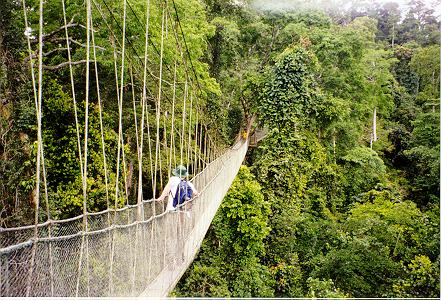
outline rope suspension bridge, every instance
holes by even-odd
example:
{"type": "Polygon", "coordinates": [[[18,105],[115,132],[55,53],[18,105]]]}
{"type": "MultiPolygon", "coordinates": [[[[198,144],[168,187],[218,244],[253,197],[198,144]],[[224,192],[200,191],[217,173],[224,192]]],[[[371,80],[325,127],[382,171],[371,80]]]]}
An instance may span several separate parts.
{"type": "Polygon", "coordinates": [[[165,296],[172,290],[195,256],[214,215],[239,169],[248,148],[248,140],[240,140],[232,147],[222,151],[217,148],[204,113],[203,93],[192,59],[179,14],[179,3],[162,0],[146,0],[142,3],[143,13],[127,0],[86,0],[82,12],[70,11],[64,0],[58,0],[63,25],[46,34],[44,30],[45,2],[38,0],[35,9],[22,0],[25,36],[28,50],[27,62],[32,83],[37,129],[35,185],[33,200],[35,213],[33,224],[18,227],[0,228],[0,296],[58,297],[63,296],[89,297],[104,296],[165,296]],[[45,161],[45,145],[43,136],[45,73],[67,69],[69,75],[71,106],[74,116],[76,153],[81,181],[81,213],[71,218],[60,218],[52,212],[57,209],[50,197],[50,171],[45,161]],[[183,164],[195,175],[191,180],[199,191],[198,197],[191,199],[191,210],[187,213],[168,211],[164,202],[155,200],[157,193],[164,185],[164,179],[177,164],[183,164]],[[104,118],[106,107],[111,107],[111,95],[101,96],[103,87],[100,83],[100,71],[111,62],[115,78],[114,97],[118,110],[117,137],[107,138],[104,118]],[[89,211],[93,190],[90,183],[94,176],[104,181],[106,210],[89,211]],[[128,36],[129,23],[145,28],[144,39],[128,36]],[[55,64],[47,57],[61,51],[68,61],[55,64]],[[134,144],[137,164],[129,163],[128,149],[134,144]],[[161,28],[160,37],[151,35],[151,27],[161,28]],[[135,177],[133,169],[137,171],[135,192],[131,194],[131,183],[135,177]],[[103,167],[99,174],[91,166],[99,161],[103,167]],[[80,93],[78,74],[82,74],[84,86],[80,93]],[[85,30],[84,40],[78,41],[78,30],[85,30]],[[146,190],[151,187],[151,200],[145,200],[146,190]],[[92,141],[99,145],[92,156],[92,141]],[[98,119],[96,127],[92,128],[91,118],[98,119]],[[127,122],[129,118],[133,122],[129,129],[127,122]]]}
{"type": "Polygon", "coordinates": [[[173,288],[192,261],[221,202],[236,174],[246,153],[248,142],[242,142],[206,166],[192,181],[195,185],[201,187],[200,196],[191,200],[193,203],[190,217],[183,213],[177,213],[164,210],[162,205],[153,200],[144,201],[140,204],[94,213],[89,213],[65,220],[50,221],[33,226],[3,229],[1,233],[1,296],[88,296],[166,296],[173,288]],[[84,230],[84,219],[87,226],[87,231],[84,230]],[[141,218],[138,211],[142,212],[141,218]]]}

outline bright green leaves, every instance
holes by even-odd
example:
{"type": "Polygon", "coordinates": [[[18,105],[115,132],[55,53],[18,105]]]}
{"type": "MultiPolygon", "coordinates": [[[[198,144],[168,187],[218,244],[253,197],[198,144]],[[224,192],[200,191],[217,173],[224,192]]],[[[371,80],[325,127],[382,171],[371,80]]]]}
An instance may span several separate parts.
{"type": "Polygon", "coordinates": [[[393,285],[394,293],[400,297],[412,297],[416,296],[421,297],[427,297],[434,298],[439,297],[439,293],[433,292],[440,289],[439,280],[440,276],[439,267],[439,261],[434,263],[426,256],[422,255],[418,255],[405,267],[406,273],[405,279],[400,279],[393,285]]]}
{"type": "Polygon", "coordinates": [[[181,280],[178,289],[173,292],[172,295],[177,295],[181,297],[196,297],[194,296],[203,297],[231,297],[231,293],[229,290],[229,285],[226,277],[222,274],[217,266],[202,265],[199,263],[194,263],[190,272],[187,272],[184,276],[185,280],[181,280]]]}
{"type": "Polygon", "coordinates": [[[268,268],[260,263],[260,258],[264,253],[264,239],[269,235],[268,217],[270,213],[269,204],[264,200],[260,186],[247,167],[242,166],[212,223],[211,227],[203,244],[202,249],[195,261],[184,276],[176,291],[179,296],[220,297],[273,297],[273,280],[268,268]]]}
{"type": "Polygon", "coordinates": [[[415,71],[419,78],[419,91],[423,92],[426,98],[427,104],[434,103],[439,106],[440,68],[440,46],[429,46],[429,47],[416,50],[414,55],[413,55],[410,63],[410,67],[415,71]]]}
{"type": "Polygon", "coordinates": [[[348,298],[348,295],[347,295],[342,292],[337,288],[335,286],[334,282],[330,279],[326,280],[322,280],[315,278],[310,277],[307,281],[309,290],[307,296],[311,298],[348,298]]]}
{"type": "Polygon", "coordinates": [[[439,142],[440,120],[439,113],[423,113],[418,116],[416,120],[412,124],[414,127],[410,141],[410,149],[404,151],[405,156],[413,163],[409,166],[410,172],[409,176],[414,182],[412,189],[416,194],[420,203],[426,205],[431,202],[438,203],[439,189],[440,159],[440,147],[439,142]]]}
{"type": "MultiPolygon", "coordinates": [[[[431,268],[428,275],[420,281],[426,280],[435,274],[436,269],[429,267],[430,263],[429,256],[436,260],[436,248],[428,247],[428,241],[434,233],[427,229],[432,227],[430,219],[417,208],[415,203],[409,201],[399,202],[387,189],[380,192],[372,191],[366,194],[362,203],[356,203],[348,213],[346,220],[342,220],[341,229],[345,234],[337,238],[338,242],[329,251],[324,251],[323,255],[316,256],[315,267],[311,274],[318,278],[330,278],[335,282],[337,287],[345,291],[351,291],[351,296],[358,297],[365,295],[380,297],[395,295],[404,295],[406,290],[410,291],[408,279],[413,271],[404,265],[409,264],[415,268],[414,258],[419,256],[426,257],[418,268],[431,268]],[[403,276],[403,270],[408,274],[403,276]]],[[[413,296],[419,295],[423,296],[434,291],[433,286],[427,285],[421,288],[426,289],[424,293],[411,292],[413,296]]]]}
{"type": "Polygon", "coordinates": [[[303,295],[302,286],[303,282],[303,275],[300,266],[298,257],[295,252],[291,257],[287,257],[286,261],[283,260],[271,267],[270,271],[272,275],[276,281],[276,288],[275,295],[279,297],[287,296],[294,297],[299,297],[303,295]]]}
{"type": "Polygon", "coordinates": [[[347,230],[351,232],[356,236],[360,238],[369,238],[371,244],[380,244],[386,247],[390,250],[390,256],[397,260],[408,260],[418,253],[426,250],[421,248],[421,239],[424,234],[424,226],[427,222],[423,215],[413,202],[408,201],[402,202],[393,202],[387,191],[384,191],[371,194],[372,202],[368,202],[361,204],[355,204],[354,208],[350,210],[348,218],[346,222],[347,230]]]}
{"type": "Polygon", "coordinates": [[[366,297],[367,294],[370,297],[380,297],[386,293],[390,289],[392,278],[398,275],[399,269],[399,264],[393,261],[388,255],[389,249],[380,245],[371,244],[369,238],[349,237],[347,241],[339,247],[333,248],[324,255],[317,256],[314,262],[315,268],[310,274],[315,278],[321,278],[332,279],[340,290],[350,292],[351,297],[366,297]]]}
{"type": "Polygon", "coordinates": [[[274,291],[273,289],[274,281],[268,269],[265,265],[260,264],[256,258],[253,258],[243,266],[243,267],[238,273],[231,285],[232,292],[232,296],[237,297],[243,298],[260,297],[274,297],[274,291]]]}
{"type": "Polygon", "coordinates": [[[313,104],[315,96],[313,75],[316,65],[316,59],[309,51],[304,48],[296,45],[295,47],[286,49],[278,58],[265,86],[263,92],[259,105],[259,114],[262,122],[271,128],[286,128],[293,127],[304,122],[306,117],[314,112],[315,109],[313,104]]]}
{"type": "Polygon", "coordinates": [[[247,168],[242,166],[237,177],[230,188],[230,191],[225,198],[221,206],[221,212],[222,220],[218,214],[213,221],[215,225],[221,222],[225,227],[225,220],[230,224],[227,226],[233,230],[233,234],[230,236],[232,245],[231,245],[234,250],[236,256],[245,251],[250,256],[256,256],[263,253],[263,240],[269,233],[269,228],[267,224],[268,220],[268,216],[270,212],[268,203],[264,201],[263,195],[260,191],[260,186],[255,180],[253,176],[247,168]]]}
{"type": "Polygon", "coordinates": [[[386,168],[382,160],[376,152],[366,147],[356,147],[348,152],[348,154],[342,158],[346,175],[347,181],[348,196],[355,196],[362,192],[374,188],[376,184],[384,180],[386,168]]]}

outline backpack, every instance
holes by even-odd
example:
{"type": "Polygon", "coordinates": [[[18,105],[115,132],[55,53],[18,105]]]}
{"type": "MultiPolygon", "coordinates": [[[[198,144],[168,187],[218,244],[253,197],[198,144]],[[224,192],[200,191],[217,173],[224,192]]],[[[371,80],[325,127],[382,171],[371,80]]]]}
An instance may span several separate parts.
{"type": "Polygon", "coordinates": [[[186,201],[192,198],[193,192],[192,188],[190,186],[186,180],[181,180],[177,188],[175,196],[173,199],[173,207],[175,207],[179,204],[183,204],[186,201]]]}

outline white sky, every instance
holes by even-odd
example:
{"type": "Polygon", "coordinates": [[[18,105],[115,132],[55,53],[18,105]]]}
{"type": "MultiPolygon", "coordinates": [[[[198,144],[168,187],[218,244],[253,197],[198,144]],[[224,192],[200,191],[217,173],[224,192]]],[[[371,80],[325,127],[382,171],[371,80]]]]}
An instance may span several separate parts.
{"type": "MultiPolygon", "coordinates": [[[[359,3],[364,6],[373,3],[373,0],[302,0],[255,0],[252,2],[252,6],[259,9],[270,10],[286,10],[304,8],[321,8],[344,7],[350,7],[352,3],[359,3]]],[[[441,0],[424,0],[425,5],[429,7],[434,6],[435,11],[434,15],[440,19],[441,19],[441,0]]],[[[406,12],[408,0],[377,0],[374,2],[380,3],[394,2],[399,4],[401,10],[406,12]]]]}

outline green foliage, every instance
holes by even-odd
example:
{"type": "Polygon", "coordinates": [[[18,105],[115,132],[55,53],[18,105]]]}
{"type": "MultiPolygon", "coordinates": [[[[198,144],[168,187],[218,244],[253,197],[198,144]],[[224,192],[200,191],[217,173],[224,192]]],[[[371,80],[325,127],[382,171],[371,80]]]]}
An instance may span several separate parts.
{"type": "MultiPolygon", "coordinates": [[[[439,297],[439,45],[439,29],[432,11],[421,1],[412,1],[406,17],[400,23],[398,7],[392,4],[349,11],[339,9],[329,15],[316,11],[261,13],[230,0],[211,1],[175,0],[194,70],[187,88],[202,87],[187,98],[187,121],[189,98],[193,99],[193,119],[185,126],[195,126],[195,104],[202,108],[209,132],[217,132],[214,141],[231,142],[253,113],[269,130],[269,134],[249,156],[253,176],[248,168],[242,167],[214,220],[197,258],[178,285],[173,295],[211,297],[439,297]],[[372,132],[372,113],[376,108],[379,141],[367,148],[372,132]]],[[[140,116],[139,96],[142,88],[146,1],[133,0],[127,12],[126,49],[122,126],[126,167],[117,170],[118,118],[119,103],[115,85],[114,52],[121,53],[120,42],[112,34],[121,35],[122,1],[106,0],[109,10],[98,0],[92,14],[97,49],[101,104],[105,111],[101,129],[94,75],[90,78],[87,186],[87,210],[95,211],[136,201],[137,150],[133,114],[140,116]],[[103,145],[106,152],[108,174],[104,174],[103,145]],[[134,74],[134,86],[128,84],[130,71],[134,74]]],[[[13,226],[29,222],[33,214],[37,142],[35,110],[21,4],[7,0],[0,7],[0,174],[0,226],[13,226]]],[[[80,214],[83,209],[82,181],[68,65],[67,56],[60,1],[47,0],[44,7],[45,33],[43,64],[53,70],[45,69],[43,91],[43,135],[50,207],[53,219],[80,214]]],[[[158,50],[163,39],[163,81],[172,83],[176,61],[176,90],[170,85],[162,84],[164,121],[159,130],[161,165],[168,165],[166,134],[170,137],[172,98],[183,100],[189,63],[187,53],[182,57],[176,44],[174,6],[151,0],[149,34],[147,96],[151,142],[156,140],[155,108],[160,64],[158,50]],[[161,35],[163,7],[169,11],[167,34],[161,35]]],[[[73,23],[69,30],[72,59],[77,62],[85,58],[86,31],[79,24],[86,24],[84,1],[66,0],[67,19],[73,23]]],[[[86,65],[78,64],[73,67],[81,145],[84,152],[86,65]]],[[[33,37],[38,34],[38,0],[29,0],[27,12],[33,37]]],[[[143,165],[144,199],[152,195],[150,165],[143,165]]],[[[182,101],[174,108],[178,116],[183,114],[182,101]]],[[[184,41],[178,30],[178,43],[184,48],[184,41]]],[[[145,139],[143,158],[149,157],[145,139]]],[[[165,176],[167,172],[164,166],[157,174],[165,176]]],[[[32,38],[31,47],[37,50],[37,42],[32,38]]],[[[122,62],[119,56],[116,62],[119,69],[122,62]]]]}
{"type": "Polygon", "coordinates": [[[419,79],[419,86],[418,91],[425,93],[425,100],[429,103],[438,103],[440,92],[439,90],[440,84],[439,85],[440,79],[439,75],[440,73],[440,46],[430,46],[429,47],[418,49],[415,52],[410,62],[410,66],[417,75],[419,79]]]}
{"type": "Polygon", "coordinates": [[[316,278],[329,278],[333,280],[338,288],[344,291],[350,291],[352,297],[365,297],[368,295],[371,297],[380,297],[390,290],[392,278],[398,274],[399,268],[399,264],[395,262],[388,256],[389,250],[387,247],[370,244],[368,238],[354,238],[348,237],[348,241],[341,247],[332,249],[324,256],[319,255],[314,261],[316,265],[315,270],[310,274],[316,278]]]}
{"type": "Polygon", "coordinates": [[[417,90],[418,81],[418,77],[414,70],[411,69],[410,63],[415,50],[411,48],[399,45],[394,49],[394,56],[398,59],[395,63],[392,69],[394,76],[401,86],[402,86],[406,89],[409,94],[415,94],[417,90]]]}
{"type": "Polygon", "coordinates": [[[280,261],[275,265],[271,267],[271,272],[273,277],[276,281],[275,289],[275,295],[279,297],[289,296],[290,297],[301,297],[303,294],[302,286],[303,276],[301,268],[298,259],[298,257],[295,252],[287,261],[280,261]]]}
{"type": "Polygon", "coordinates": [[[391,251],[390,256],[397,260],[403,260],[407,261],[417,253],[420,253],[426,250],[421,248],[421,241],[425,233],[424,224],[427,224],[427,220],[413,202],[409,201],[401,202],[393,202],[388,191],[372,192],[364,197],[373,201],[360,204],[356,204],[350,211],[348,218],[346,222],[347,230],[352,232],[356,236],[360,238],[369,238],[371,244],[377,244],[387,248],[391,251]]]}
{"type": "Polygon", "coordinates": [[[259,185],[246,166],[242,166],[212,223],[201,250],[193,264],[184,275],[175,292],[178,296],[203,297],[270,297],[274,295],[273,280],[269,269],[259,261],[264,252],[264,239],[269,233],[270,229],[268,225],[269,205],[264,199],[259,185]]]}
{"type": "Polygon", "coordinates": [[[187,276],[184,275],[185,280],[181,280],[177,289],[172,293],[178,296],[195,297],[196,295],[199,297],[230,297],[231,295],[226,277],[220,271],[218,267],[203,265],[194,262],[191,268],[191,274],[187,276]]]}
{"type": "Polygon", "coordinates": [[[310,277],[307,282],[309,290],[307,296],[311,298],[348,298],[349,296],[343,293],[337,288],[335,288],[334,281],[333,283],[332,279],[326,280],[321,280],[316,278],[312,278],[310,277]]]}
{"type": "Polygon", "coordinates": [[[382,160],[376,152],[366,147],[356,147],[348,152],[348,154],[342,158],[343,166],[345,170],[345,176],[347,184],[346,190],[347,196],[355,196],[363,192],[374,188],[376,184],[383,181],[386,169],[382,160]]]}
{"type": "Polygon", "coordinates": [[[428,113],[424,114],[420,114],[412,124],[414,127],[410,141],[410,149],[403,152],[413,164],[410,167],[410,177],[413,183],[411,190],[416,193],[417,201],[424,205],[431,202],[437,204],[439,193],[440,159],[439,153],[440,151],[440,141],[439,137],[440,123],[439,113],[428,113]]]}
{"type": "Polygon", "coordinates": [[[213,222],[214,227],[227,229],[230,228],[235,230],[233,232],[221,230],[217,231],[217,236],[222,236],[224,241],[228,241],[228,243],[231,247],[232,255],[237,256],[246,254],[252,257],[262,254],[263,248],[262,240],[268,235],[269,231],[267,221],[269,212],[269,205],[264,200],[263,196],[260,191],[260,187],[250,172],[246,167],[242,166],[237,176],[223,202],[221,208],[222,217],[216,216],[213,222]]]}
{"type": "Polygon", "coordinates": [[[286,128],[296,126],[297,123],[307,122],[305,118],[315,112],[314,100],[315,100],[313,85],[314,84],[312,74],[316,66],[316,58],[302,46],[295,46],[295,47],[285,50],[277,59],[274,69],[270,74],[266,84],[263,90],[259,105],[259,114],[263,123],[271,128],[286,128]]]}
{"type": "Polygon", "coordinates": [[[270,272],[266,266],[261,264],[255,259],[251,259],[249,263],[244,265],[235,275],[235,279],[231,284],[232,296],[237,297],[245,298],[258,297],[274,297],[274,292],[273,288],[274,282],[270,272]]]}
{"type": "Polygon", "coordinates": [[[405,268],[406,274],[404,279],[400,279],[397,283],[393,285],[394,293],[399,297],[421,297],[436,298],[440,296],[439,289],[440,291],[439,280],[440,276],[439,267],[439,262],[433,264],[427,256],[421,255],[417,255],[405,268]]]}

